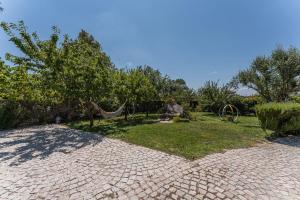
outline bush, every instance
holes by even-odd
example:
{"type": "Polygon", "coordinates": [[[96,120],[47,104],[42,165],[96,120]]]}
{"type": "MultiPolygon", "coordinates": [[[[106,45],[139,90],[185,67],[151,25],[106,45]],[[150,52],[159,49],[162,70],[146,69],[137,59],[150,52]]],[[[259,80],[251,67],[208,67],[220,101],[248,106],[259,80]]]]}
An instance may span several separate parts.
{"type": "Polygon", "coordinates": [[[240,96],[235,96],[230,100],[229,104],[231,104],[237,107],[241,115],[246,115],[255,114],[255,106],[262,103],[262,101],[261,97],[255,96],[250,96],[246,97],[240,96]]]}
{"type": "Polygon", "coordinates": [[[172,119],[174,123],[180,122],[181,120],[182,119],[178,116],[177,116],[172,119]]]}
{"type": "Polygon", "coordinates": [[[294,96],[290,98],[292,99],[291,100],[295,103],[300,103],[300,96],[294,96]]]}
{"type": "Polygon", "coordinates": [[[4,101],[0,102],[0,129],[14,128],[24,121],[30,118],[30,112],[22,107],[19,103],[10,101],[4,101]]]}
{"type": "Polygon", "coordinates": [[[54,118],[46,112],[48,111],[44,107],[39,105],[32,102],[31,102],[4,100],[0,101],[0,129],[4,129],[15,128],[19,126],[24,126],[31,125],[40,124],[48,122],[51,122],[49,117],[54,118]]]}
{"type": "Polygon", "coordinates": [[[299,134],[300,132],[300,104],[298,103],[267,103],[269,104],[265,104],[256,106],[256,112],[259,120],[263,129],[269,129],[275,131],[278,135],[295,134],[299,134]]]}
{"type": "Polygon", "coordinates": [[[175,118],[174,116],[172,120],[174,123],[183,122],[190,122],[190,120],[193,120],[182,116],[175,116],[175,118]]]}
{"type": "Polygon", "coordinates": [[[199,101],[200,99],[199,105],[200,103],[200,109],[204,111],[215,112],[213,113],[218,114],[220,108],[229,103],[232,98],[235,94],[233,90],[230,85],[226,85],[220,86],[218,82],[210,81],[209,81],[205,83],[205,85],[198,90],[198,96],[200,97],[199,101]]]}

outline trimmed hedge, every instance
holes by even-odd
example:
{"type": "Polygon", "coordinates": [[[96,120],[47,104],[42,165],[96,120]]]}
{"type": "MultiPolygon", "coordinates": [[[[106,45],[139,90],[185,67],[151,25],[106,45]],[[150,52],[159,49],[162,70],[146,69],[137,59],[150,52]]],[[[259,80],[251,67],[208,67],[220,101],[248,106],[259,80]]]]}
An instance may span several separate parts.
{"type": "Polygon", "coordinates": [[[292,99],[291,100],[295,103],[300,103],[300,96],[294,96],[290,98],[292,99]]]}
{"type": "Polygon", "coordinates": [[[256,112],[259,120],[263,129],[267,129],[275,131],[276,133],[280,135],[291,134],[300,134],[300,104],[298,103],[267,103],[269,104],[264,104],[256,106],[256,112]]]}

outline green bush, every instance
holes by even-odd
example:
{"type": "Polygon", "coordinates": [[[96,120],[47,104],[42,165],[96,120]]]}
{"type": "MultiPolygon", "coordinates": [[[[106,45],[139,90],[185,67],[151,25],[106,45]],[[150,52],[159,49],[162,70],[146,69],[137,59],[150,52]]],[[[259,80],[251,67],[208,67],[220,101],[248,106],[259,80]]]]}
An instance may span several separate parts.
{"type": "Polygon", "coordinates": [[[246,115],[255,114],[255,106],[262,103],[262,99],[260,97],[256,96],[250,96],[246,97],[240,96],[234,96],[229,102],[229,104],[231,104],[237,107],[239,111],[240,115],[246,115]]]}
{"type": "Polygon", "coordinates": [[[299,134],[300,132],[300,104],[298,103],[267,103],[269,104],[264,104],[256,106],[256,112],[259,120],[263,129],[267,129],[275,131],[276,133],[280,135],[291,134],[299,134]]]}
{"type": "Polygon", "coordinates": [[[178,116],[177,116],[172,119],[174,123],[180,122],[181,120],[182,119],[178,116]]]}
{"type": "Polygon", "coordinates": [[[173,117],[172,121],[175,123],[182,122],[189,122],[190,120],[191,119],[180,117],[182,116],[177,116],[173,117]]]}
{"type": "Polygon", "coordinates": [[[295,103],[300,103],[300,96],[294,96],[290,98],[292,99],[291,100],[295,103]]]}
{"type": "Polygon", "coordinates": [[[29,119],[30,112],[22,107],[19,103],[10,101],[4,101],[0,102],[0,129],[14,128],[18,126],[19,124],[28,119],[29,119]]]}
{"type": "Polygon", "coordinates": [[[3,101],[0,101],[0,130],[3,129],[15,128],[19,126],[31,125],[36,124],[41,124],[46,122],[50,122],[49,117],[50,116],[51,117],[46,111],[44,107],[33,103],[27,102],[21,102],[5,100],[1,100],[3,101]]]}

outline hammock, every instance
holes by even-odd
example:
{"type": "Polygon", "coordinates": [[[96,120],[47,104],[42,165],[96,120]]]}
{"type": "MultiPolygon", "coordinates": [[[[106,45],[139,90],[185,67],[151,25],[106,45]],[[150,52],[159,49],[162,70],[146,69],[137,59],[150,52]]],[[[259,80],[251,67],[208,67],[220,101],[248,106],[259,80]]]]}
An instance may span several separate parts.
{"type": "Polygon", "coordinates": [[[105,111],[95,103],[93,102],[91,102],[91,103],[95,110],[101,114],[105,119],[110,118],[116,117],[121,115],[125,107],[126,102],[122,105],[117,110],[113,112],[107,112],[105,111]]]}

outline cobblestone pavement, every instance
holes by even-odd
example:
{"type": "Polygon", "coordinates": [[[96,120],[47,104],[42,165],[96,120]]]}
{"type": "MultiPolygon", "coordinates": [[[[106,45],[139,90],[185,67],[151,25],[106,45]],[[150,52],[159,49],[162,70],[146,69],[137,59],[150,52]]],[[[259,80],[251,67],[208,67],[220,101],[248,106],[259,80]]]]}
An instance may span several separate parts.
{"type": "Polygon", "coordinates": [[[177,199],[300,199],[300,138],[294,137],[283,138],[273,143],[263,144],[256,147],[245,149],[230,150],[225,153],[213,154],[195,161],[188,161],[182,158],[142,147],[128,144],[122,141],[105,138],[95,135],[81,132],[56,125],[48,125],[0,132],[0,199],[52,199],[177,199]]]}

